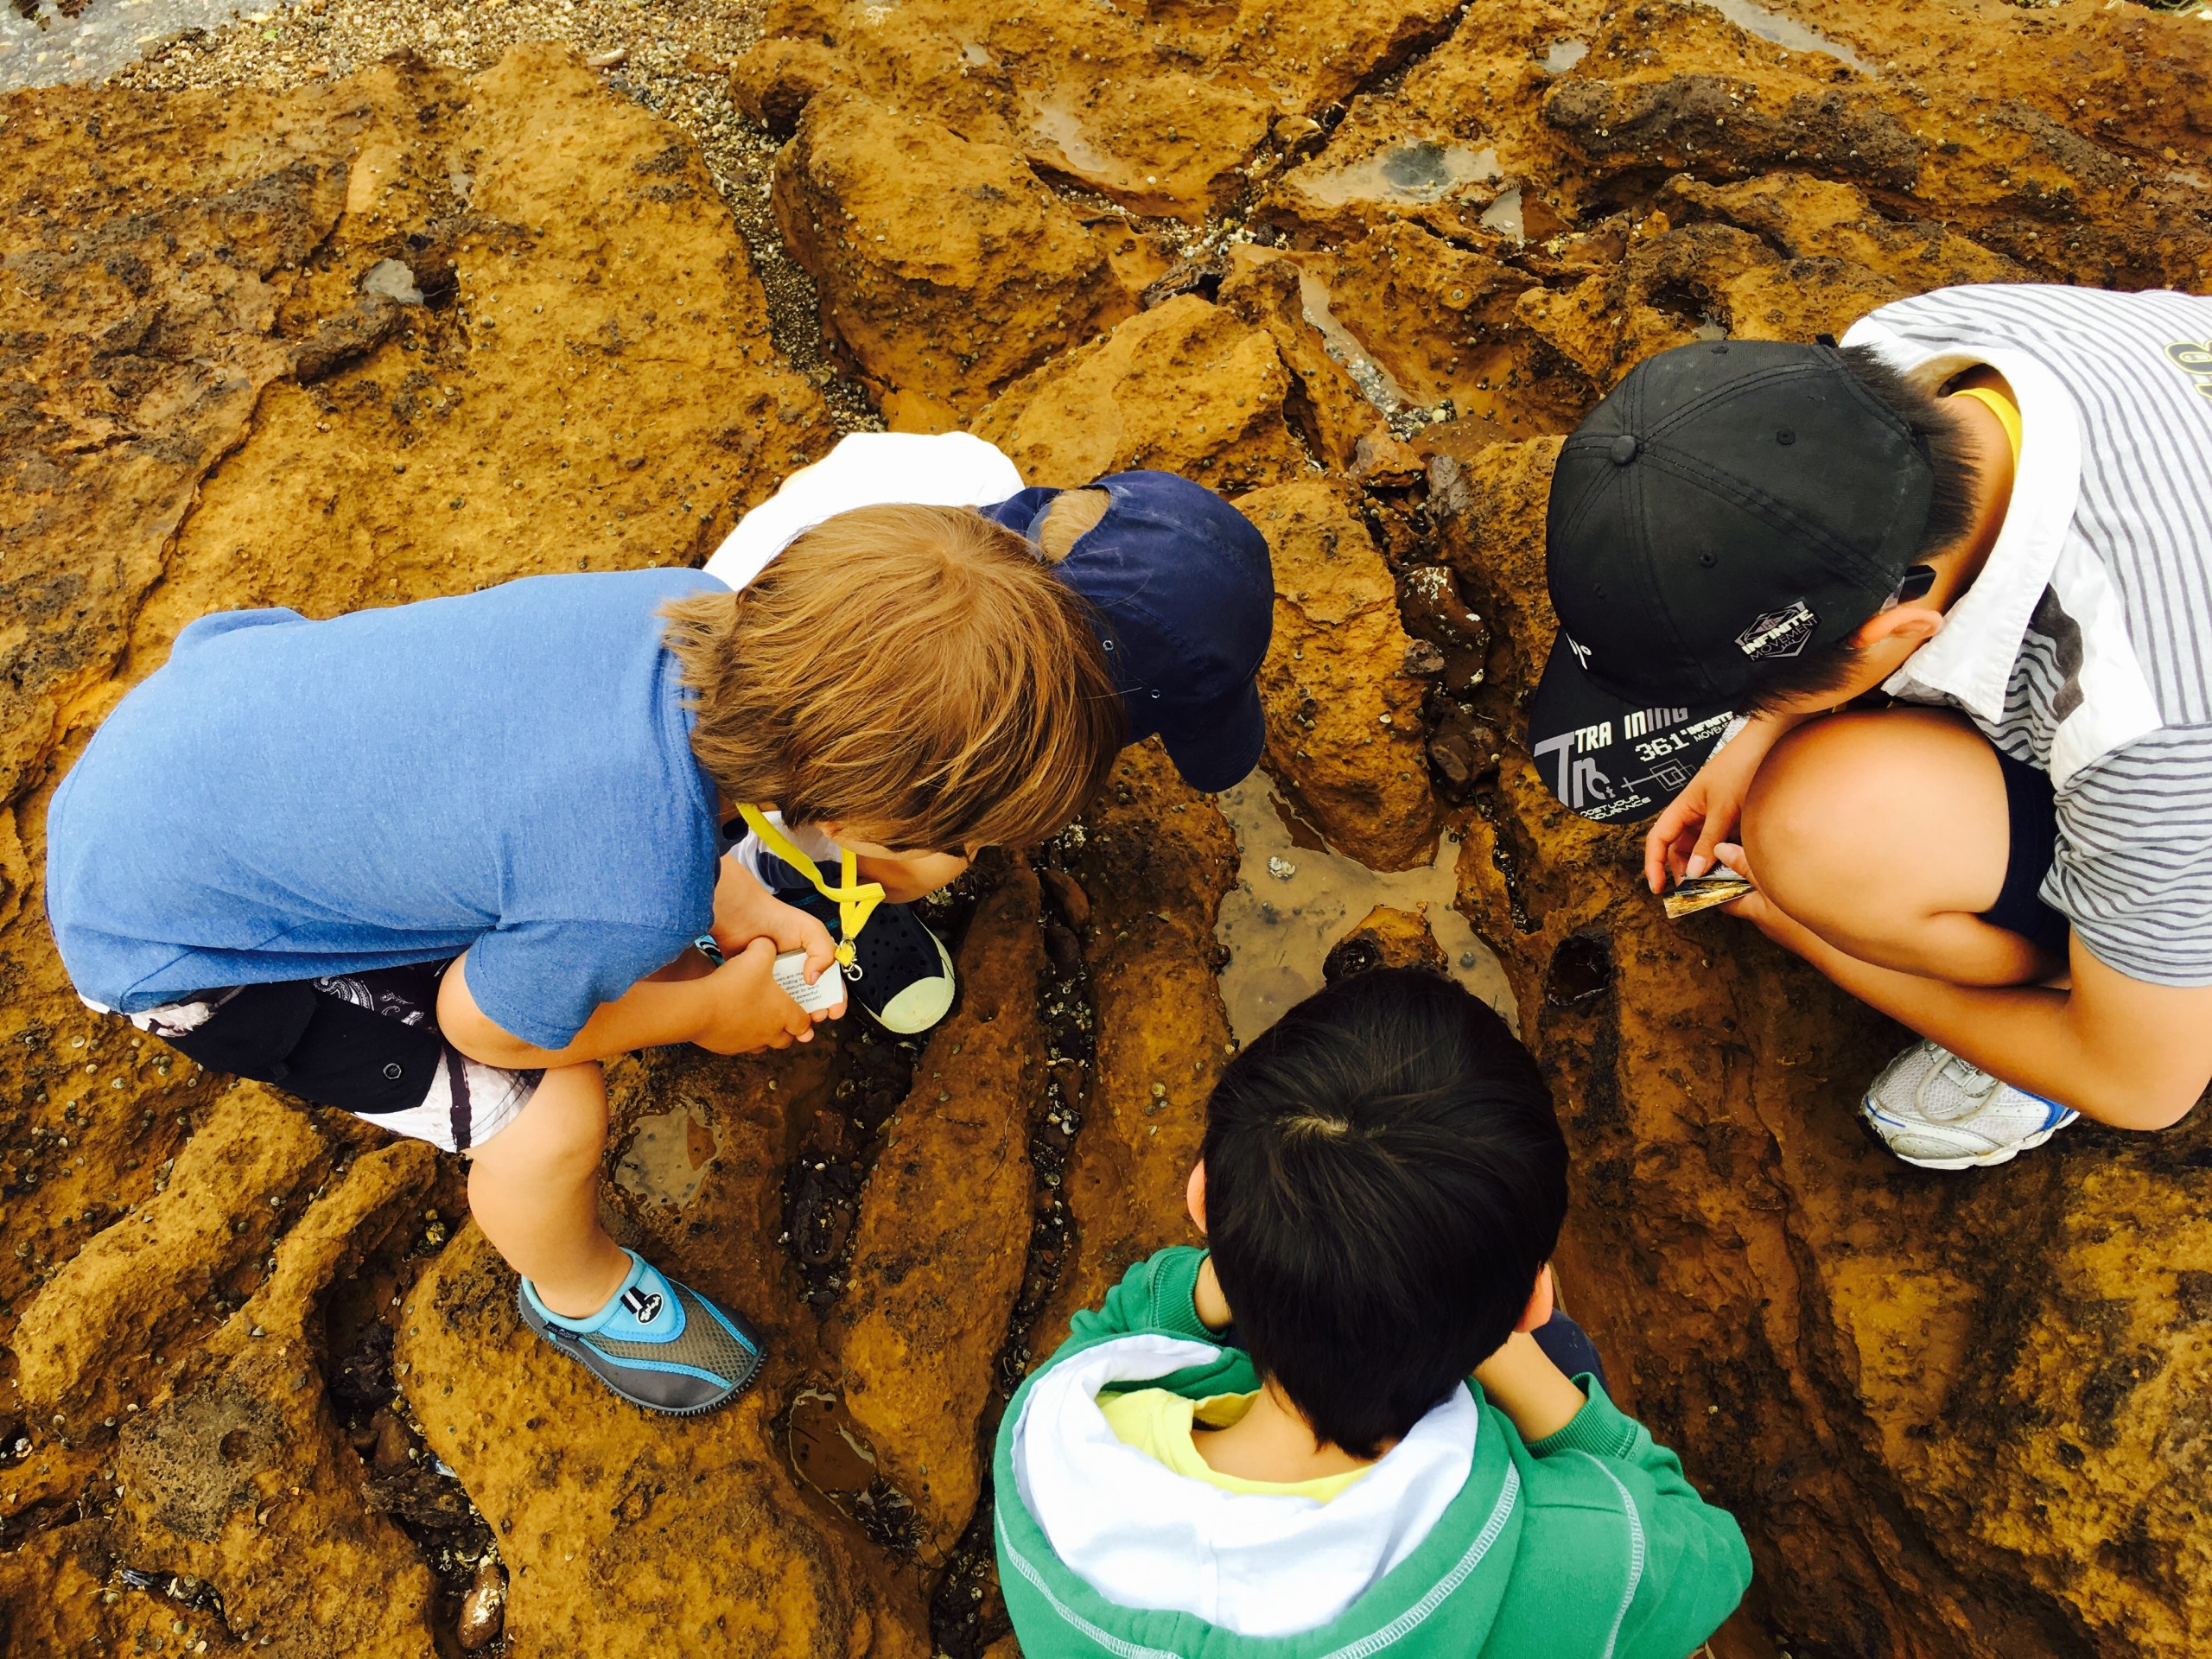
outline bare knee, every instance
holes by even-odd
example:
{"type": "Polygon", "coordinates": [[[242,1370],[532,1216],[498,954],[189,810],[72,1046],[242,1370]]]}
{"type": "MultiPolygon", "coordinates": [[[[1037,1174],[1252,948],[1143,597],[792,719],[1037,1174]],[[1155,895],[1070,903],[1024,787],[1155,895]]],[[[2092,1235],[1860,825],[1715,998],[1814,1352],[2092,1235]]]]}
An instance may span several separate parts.
{"type": "Polygon", "coordinates": [[[1815,721],[1784,738],[1759,768],[1745,801],[1738,833],[1762,887],[1786,911],[1806,918],[1830,896],[1847,890],[1866,872],[1868,814],[1861,754],[1843,728],[1848,715],[1815,721]]]}
{"type": "Polygon", "coordinates": [[[528,1103],[512,1121],[475,1150],[478,1167],[526,1167],[537,1177],[573,1176],[596,1170],[604,1154],[608,1120],[603,1075],[596,1062],[549,1069],[528,1103]]]}
{"type": "Polygon", "coordinates": [[[1834,920],[1878,934],[1942,912],[1987,908],[2003,880],[2008,833],[2001,775],[1986,741],[1957,717],[1933,711],[1894,710],[1874,714],[1836,715],[1809,722],[1784,738],[1757,774],[1746,801],[1740,831],[1755,874],[1777,905],[1814,926],[1834,920]]]}

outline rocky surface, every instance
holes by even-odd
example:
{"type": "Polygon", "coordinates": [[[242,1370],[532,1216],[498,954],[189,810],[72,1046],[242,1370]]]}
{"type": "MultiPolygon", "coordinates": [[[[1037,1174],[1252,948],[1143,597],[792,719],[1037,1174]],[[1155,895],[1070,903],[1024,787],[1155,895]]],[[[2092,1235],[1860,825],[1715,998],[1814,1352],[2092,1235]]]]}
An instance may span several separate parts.
{"type": "MultiPolygon", "coordinates": [[[[94,723],[205,610],[278,603],[321,615],[552,570],[699,560],[742,509],[857,419],[982,431],[1043,484],[1158,465],[1235,493],[1269,537],[1279,583],[1267,762],[1294,835],[1398,869],[1458,835],[1459,905],[1507,966],[1525,1033],[1556,1077],[1578,1166],[1562,1277],[1630,1404],[1746,1524],[1760,1576],[1720,1655],[2189,1655],[2212,1640],[2200,1510],[2212,1287],[2202,1122],[2151,1139],[2078,1128],[2031,1160],[1962,1179],[1904,1171],[1858,1135],[1853,1101],[1899,1035],[1720,916],[1669,925],[1635,883],[1633,837],[1566,815],[1519,747],[1519,700],[1553,631],[1540,586],[1541,505],[1554,441],[1641,354],[1700,336],[1808,338],[1895,296],[1979,279],[2208,285],[2206,26],[2098,1],[1795,7],[1828,43],[1765,40],[1701,4],[1332,0],[1315,9],[779,0],[763,13],[684,0],[663,33],[625,10],[320,0],[217,40],[167,44],[121,87],[23,93],[0,103],[18,166],[0,196],[0,1652],[739,1653],[1014,1658],[991,1573],[988,1439],[1020,1376],[1135,1258],[1190,1235],[1182,1198],[1205,1091],[1230,1049],[1214,923],[1238,858],[1229,823],[1147,745],[1079,824],[1043,848],[994,855],[929,912],[958,953],[963,1001],[925,1044],[861,1033],[746,1060],[662,1051],[613,1066],[607,1213],[622,1238],[752,1317],[772,1351],[760,1387],[722,1414],[671,1425],[624,1408],[520,1326],[512,1277],[467,1224],[458,1162],[195,1069],[76,1002],[40,919],[44,803],[94,723]],[[512,40],[604,28],[623,65],[512,40]]],[[[1348,929],[1325,971],[1439,957],[1423,918],[1380,910],[1348,929]]]]}
{"type": "Polygon", "coordinates": [[[1039,181],[1016,150],[986,142],[972,143],[924,116],[842,89],[811,100],[778,165],[773,205],[785,240],[819,285],[823,328],[850,357],[894,429],[952,430],[1009,381],[1133,313],[1136,298],[1121,284],[1102,238],[1039,181]],[[923,243],[906,232],[921,218],[935,219],[937,232],[923,243]]]}
{"type": "Polygon", "coordinates": [[[1421,682],[1407,670],[1412,642],[1402,624],[1391,573],[1361,518],[1351,490],[1318,480],[1253,492],[1239,504],[1268,540],[1277,592],[1274,634],[1259,682],[1268,715],[1267,766],[1290,802],[1332,846],[1378,871],[1425,867],[1434,856],[1438,818],[1422,745],[1421,682]]]}

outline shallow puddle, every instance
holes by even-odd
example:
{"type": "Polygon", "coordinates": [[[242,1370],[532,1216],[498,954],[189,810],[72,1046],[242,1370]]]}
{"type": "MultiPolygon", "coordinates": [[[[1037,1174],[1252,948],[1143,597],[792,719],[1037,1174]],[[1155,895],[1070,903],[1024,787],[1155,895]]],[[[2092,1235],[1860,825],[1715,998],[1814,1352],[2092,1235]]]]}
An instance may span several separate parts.
{"type": "Polygon", "coordinates": [[[1300,303],[1304,320],[1321,335],[1325,353],[1346,371],[1363,397],[1382,414],[1392,416],[1412,403],[1393,376],[1367,352],[1363,345],[1331,311],[1331,293],[1322,279],[1303,265],[1300,267],[1300,303]]]}
{"type": "Polygon", "coordinates": [[[702,1188],[719,1143],[710,1125],[687,1106],[641,1119],[613,1174],[616,1183],[639,1198],[679,1208],[688,1205],[702,1188]]]}
{"type": "Polygon", "coordinates": [[[64,16],[54,0],[38,0],[30,16],[22,15],[16,0],[0,0],[0,92],[67,82],[86,83],[101,79],[138,58],[146,46],[190,29],[217,29],[240,17],[258,22],[278,8],[264,0],[249,4],[238,0],[93,0],[74,18],[64,16]]]}
{"type": "Polygon", "coordinates": [[[1556,75],[1567,73],[1586,55],[1589,49],[1587,43],[1579,40],[1568,39],[1550,43],[1538,59],[1539,66],[1548,74],[1556,75]]]}
{"type": "Polygon", "coordinates": [[[1818,52],[1833,57],[1855,71],[1870,75],[1877,73],[1875,66],[1860,58],[1851,48],[1821,35],[1789,16],[1771,11],[1748,0],[1701,0],[1745,32],[1791,51],[1818,52]]]}
{"type": "Polygon", "coordinates": [[[1525,223],[1522,210],[1522,187],[1516,185],[1503,192],[1479,218],[1481,226],[1518,241],[1525,238],[1525,223]]]}
{"type": "Polygon", "coordinates": [[[1329,950],[1379,905],[1423,913],[1456,978],[1518,1028],[1510,988],[1497,958],[1453,906],[1459,843],[1448,836],[1441,841],[1434,863],[1427,868],[1394,874],[1379,873],[1332,851],[1296,845],[1264,774],[1257,774],[1217,798],[1237,838],[1241,856],[1239,881],[1223,901],[1216,934],[1230,956],[1219,977],[1233,1033],[1241,1044],[1256,1037],[1292,1006],[1323,986],[1322,963],[1329,950]]]}
{"type": "Polygon", "coordinates": [[[1422,142],[1395,146],[1333,171],[1306,175],[1300,182],[1305,192],[1322,202],[1338,207],[1357,200],[1417,204],[1433,203],[1467,184],[1493,181],[1503,176],[1495,151],[1422,142]]]}
{"type": "Polygon", "coordinates": [[[1072,170],[1084,176],[1103,176],[1114,172],[1116,161],[1091,143],[1079,112],[1063,106],[1031,100],[1029,123],[1033,137],[1057,149],[1072,170]]]}

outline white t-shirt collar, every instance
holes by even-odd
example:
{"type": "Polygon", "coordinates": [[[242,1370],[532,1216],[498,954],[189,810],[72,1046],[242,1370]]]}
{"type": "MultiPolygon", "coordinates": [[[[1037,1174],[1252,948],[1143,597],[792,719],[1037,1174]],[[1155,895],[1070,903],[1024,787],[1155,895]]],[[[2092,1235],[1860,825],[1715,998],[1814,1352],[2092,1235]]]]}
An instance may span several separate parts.
{"type": "Polygon", "coordinates": [[[2018,400],[2023,427],[2022,449],[2004,524],[1978,577],[1946,614],[1943,627],[1884,684],[1890,695],[1916,701],[1948,698],[1993,727],[2002,721],[2008,684],[2032,614],[2056,569],[2077,505],[2081,466],[2080,420],[2070,397],[2056,377],[2032,355],[2010,348],[1931,349],[1903,339],[1869,318],[1854,324],[1841,343],[1870,346],[1907,378],[1929,386],[1985,363],[2005,378],[2018,400]]]}

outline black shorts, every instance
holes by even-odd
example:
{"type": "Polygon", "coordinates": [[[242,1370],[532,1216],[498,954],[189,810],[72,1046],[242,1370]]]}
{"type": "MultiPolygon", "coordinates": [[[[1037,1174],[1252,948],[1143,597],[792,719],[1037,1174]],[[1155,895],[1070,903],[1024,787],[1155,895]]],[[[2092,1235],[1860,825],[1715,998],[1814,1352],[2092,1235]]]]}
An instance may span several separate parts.
{"type": "Polygon", "coordinates": [[[505,1127],[530,1100],[543,1072],[498,1069],[468,1058],[444,1040],[435,1024],[436,997],[445,963],[431,963],[308,981],[251,985],[207,991],[130,1017],[133,1023],[209,1070],[267,1083],[313,1103],[337,1107],[393,1130],[453,1151],[467,1151],[505,1127]]]}
{"type": "Polygon", "coordinates": [[[2040,899],[2039,888],[2055,861],[2056,843],[2055,790],[2047,773],[1993,747],[2005,782],[2009,831],[2006,872],[1997,903],[1980,915],[1992,924],[2023,936],[2045,950],[2064,957],[2069,945],[2070,924],[2066,917],[2040,899]]]}

